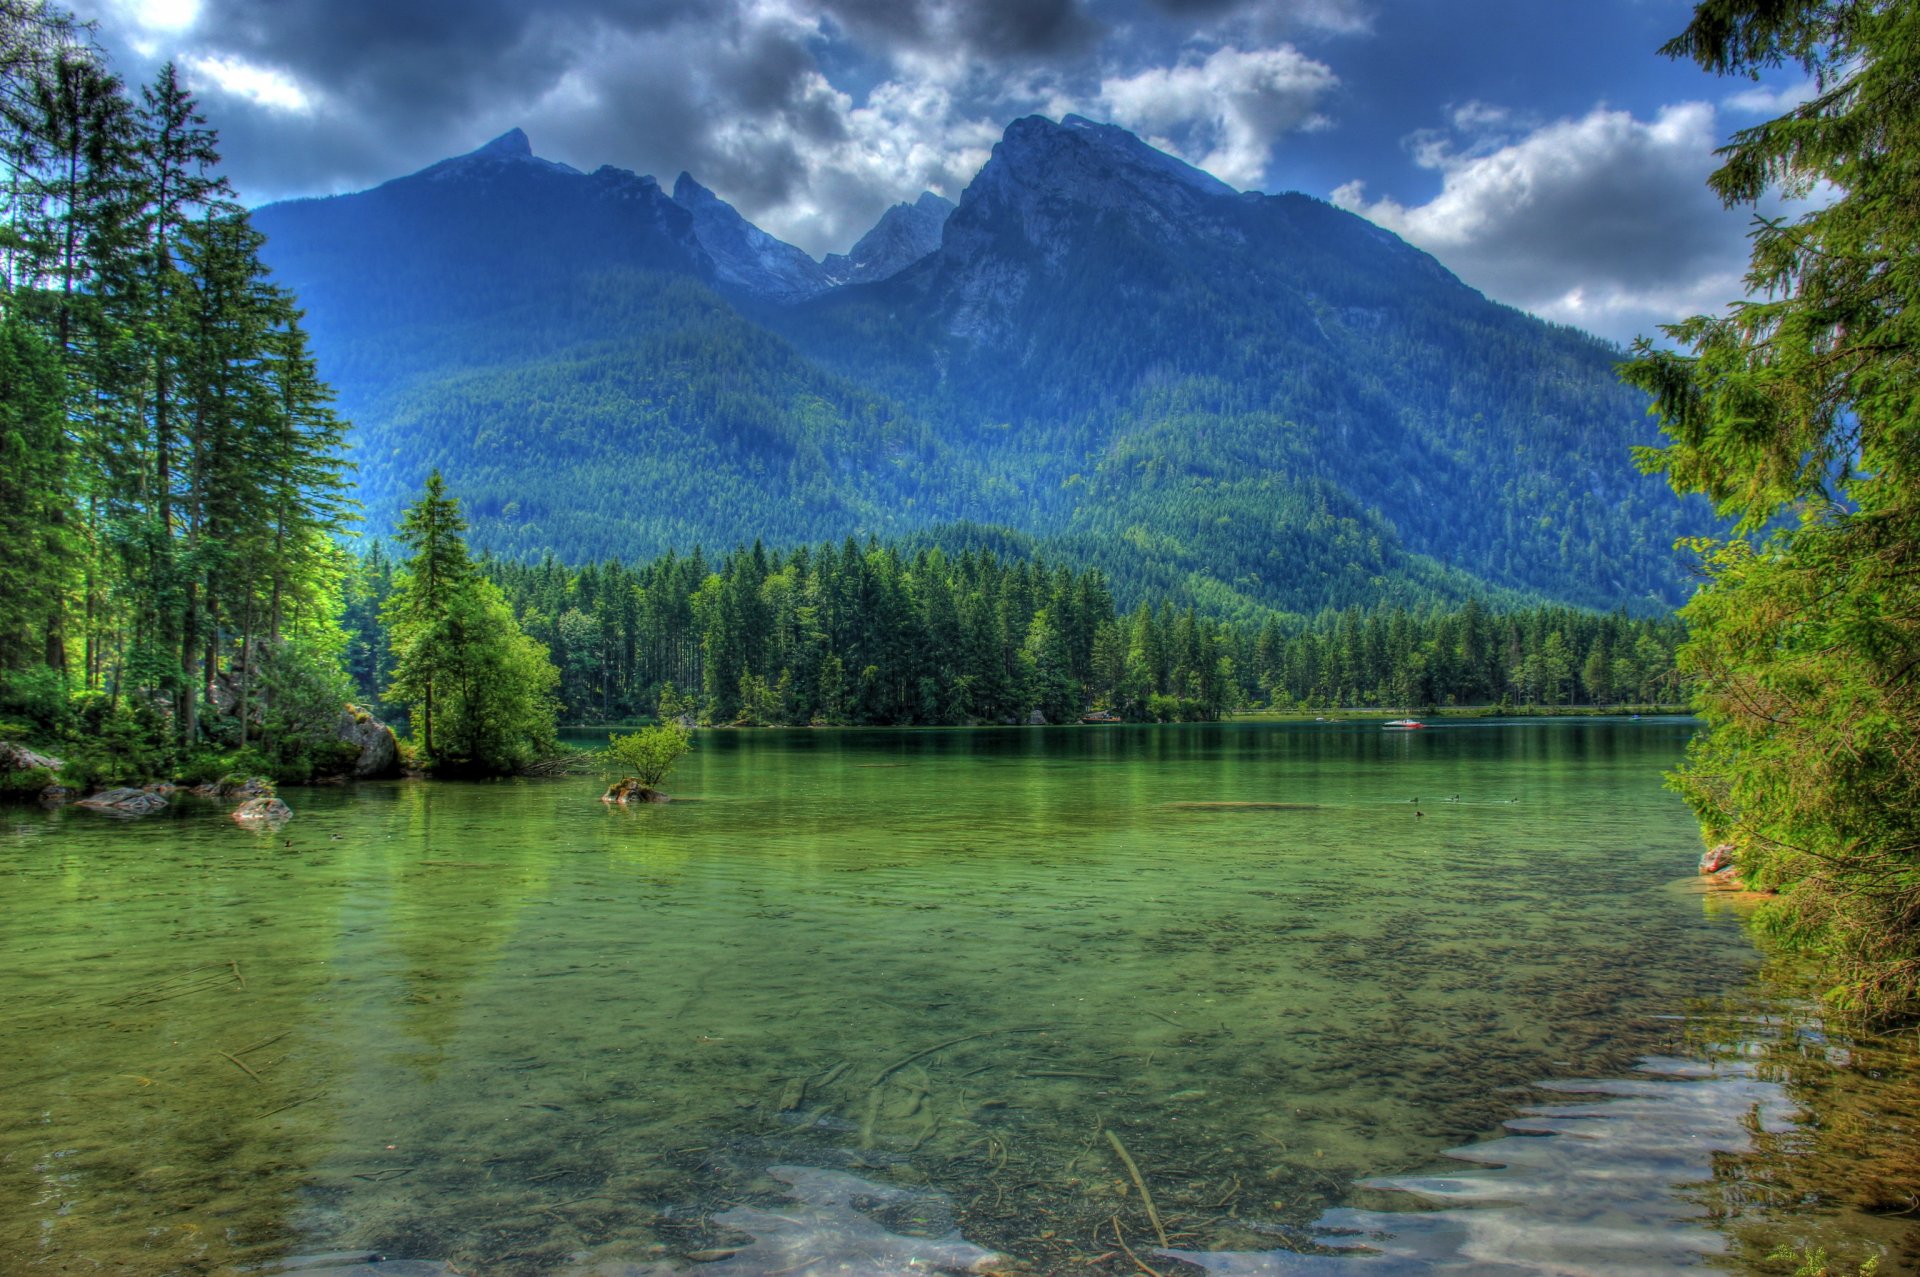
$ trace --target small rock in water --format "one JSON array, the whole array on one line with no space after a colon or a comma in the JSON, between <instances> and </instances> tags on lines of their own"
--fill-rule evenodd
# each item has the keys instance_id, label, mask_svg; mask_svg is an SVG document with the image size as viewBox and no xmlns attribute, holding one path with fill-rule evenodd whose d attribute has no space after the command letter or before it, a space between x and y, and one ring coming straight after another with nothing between
<instances>
[{"instance_id":1,"label":"small rock in water","mask_svg":"<svg viewBox=\"0 0 1920 1277\"><path fill-rule=\"evenodd\" d=\"M629 778L612 785L602 798L602 803L627 805L638 803L667 803L671 801L668 795L652 788L637 779Z\"/></svg>"},{"instance_id":2,"label":"small rock in water","mask_svg":"<svg viewBox=\"0 0 1920 1277\"><path fill-rule=\"evenodd\" d=\"M293 814L290 808L278 798L262 797L251 799L237 807L230 816L236 823L249 827L269 827L276 828L290 820Z\"/></svg>"}]
</instances>

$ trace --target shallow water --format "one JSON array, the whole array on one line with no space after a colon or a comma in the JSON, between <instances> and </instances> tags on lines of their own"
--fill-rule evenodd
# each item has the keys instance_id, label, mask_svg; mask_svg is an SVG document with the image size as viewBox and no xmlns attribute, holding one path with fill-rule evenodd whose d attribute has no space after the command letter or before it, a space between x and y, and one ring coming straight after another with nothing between
<instances>
[{"instance_id":1,"label":"shallow water","mask_svg":"<svg viewBox=\"0 0 1920 1277\"><path fill-rule=\"evenodd\" d=\"M379 785L291 793L298 818L280 834L248 834L205 807L122 824L78 812L2 811L0 844L0 1271L163 1273L262 1266L328 1273L884 1273L1006 1268L1062 1273L1158 1271L1309 1272L1473 1271L1482 1244L1508 1249L1515 1271L1648 1271L1696 1262L1754 1266L1771 1242L1735 1228L1762 1213L1670 1187L1737 1169L1736 1185L1779 1178L1752 1156L1788 1155L1804 1095L1745 1063L1765 1037L1702 1018L1724 995L1750 999L1759 958L1733 915L1691 889L1698 836L1659 776L1679 758L1688 722L1453 724L1409 734L1364 725L706 734L672 780L673 805L607 810L594 780ZM1633 1070L1648 1056L1720 1060L1718 1077L1643 1077L1687 1112L1562 1113L1534 1084L1586 1078L1600 1105L1647 1105ZM1537 1143L1543 1163L1463 1176L1444 1169L1448 1149L1515 1151L1501 1137ZM1780 1235L1851 1234L1813 1189ZM1563 1197L1602 1180L1612 1195L1575 1219ZM1589 1264L1601 1217L1625 1268ZM1132 1157L1168 1239L1163 1246L1119 1150ZM1410 1212L1465 1195L1500 1207ZM1509 1135L1507 1120L1555 1124L1556 1135ZM1341 1229L1376 1235L1361 1258Z\"/></svg>"}]
</instances>

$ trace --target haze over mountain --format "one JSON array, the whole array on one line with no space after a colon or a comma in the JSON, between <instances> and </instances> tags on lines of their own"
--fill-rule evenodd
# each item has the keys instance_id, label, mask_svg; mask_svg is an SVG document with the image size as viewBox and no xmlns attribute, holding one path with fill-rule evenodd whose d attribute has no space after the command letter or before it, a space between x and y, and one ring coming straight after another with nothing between
<instances>
[{"instance_id":1,"label":"haze over mountain","mask_svg":"<svg viewBox=\"0 0 1920 1277\"><path fill-rule=\"evenodd\" d=\"M1073 117L1016 120L954 208L932 195L890 210L850 254L820 262L758 229L687 174L669 195L651 179L605 167L587 175L537 158L521 133L361 194L267 206L255 214L277 274L300 293L323 365L359 428L360 481L376 531L434 465L468 501L477 544L512 555L635 556L669 547L913 533L1018 546L1031 537L1110 572L1123 593L1151 587L1227 611L1515 590L1596 606L1668 604L1684 588L1671 541L1707 523L1631 466L1627 448L1652 437L1639 400L1614 379L1615 348L1487 301L1429 256L1358 217L1307 196L1242 193L1111 126Z\"/></svg>"}]
</instances>

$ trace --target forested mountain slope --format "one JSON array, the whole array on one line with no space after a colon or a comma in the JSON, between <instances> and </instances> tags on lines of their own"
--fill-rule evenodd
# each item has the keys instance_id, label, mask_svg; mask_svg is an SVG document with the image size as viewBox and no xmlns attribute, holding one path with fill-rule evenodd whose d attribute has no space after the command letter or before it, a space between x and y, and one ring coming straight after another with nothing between
<instances>
[{"instance_id":1,"label":"forested mountain slope","mask_svg":"<svg viewBox=\"0 0 1920 1277\"><path fill-rule=\"evenodd\" d=\"M275 272L303 297L322 364L356 424L361 483L376 532L435 465L467 499L477 545L511 555L643 556L668 548L913 533L951 544L955 527L1003 528L1108 574L1124 601L1150 589L1227 612L1465 596L1500 589L1599 606L1659 607L1681 597L1673 538L1705 523L1678 515L1670 493L1634 471L1626 449L1649 436L1638 400L1615 381L1611 347L1487 301L1423 253L1353 215L1300 195L1241 194L1109 125L1017 120L952 212L928 198L884 235L896 257L938 246L884 280L835 285L685 176L676 201L650 179L606 168L587 175L537 158L517 130L476 152L356 195L270 206L256 213Z\"/></svg>"},{"instance_id":2,"label":"forested mountain slope","mask_svg":"<svg viewBox=\"0 0 1920 1277\"><path fill-rule=\"evenodd\" d=\"M1287 571L1301 520L1285 516L1271 554L1242 534L1269 530L1265 511L1344 498L1385 517L1407 547L1499 583L1591 604L1678 596L1681 584L1670 547L1678 530L1705 527L1704 508L1683 516L1663 484L1635 473L1626 449L1654 437L1641 396L1617 383L1612 346L1485 300L1429 256L1358 217L1303 195L1240 194L1113 127L1071 118L1016 120L947 222L941 249L887 283L835 291L793 312L786 331L812 355L915 404L988 452L1010 450L1068 492L1049 511L1070 529L1113 534L1139 525L1177 537L1226 517L1240 532L1200 556L1229 581Z\"/></svg>"}]
</instances>

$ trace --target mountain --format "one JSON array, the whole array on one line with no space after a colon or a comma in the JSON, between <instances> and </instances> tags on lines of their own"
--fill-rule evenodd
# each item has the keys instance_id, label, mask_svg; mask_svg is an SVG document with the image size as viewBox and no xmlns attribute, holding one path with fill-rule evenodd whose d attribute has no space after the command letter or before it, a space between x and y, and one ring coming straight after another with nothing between
<instances>
[{"instance_id":1,"label":"mountain","mask_svg":"<svg viewBox=\"0 0 1920 1277\"><path fill-rule=\"evenodd\" d=\"M893 204L847 254L831 254L822 262L823 272L833 284L878 282L892 277L940 247L943 226L956 205L933 192L923 192L913 204Z\"/></svg>"},{"instance_id":2,"label":"mountain","mask_svg":"<svg viewBox=\"0 0 1920 1277\"><path fill-rule=\"evenodd\" d=\"M1072 116L1015 120L947 220L939 249L891 279L865 289L836 289L796 309L780 329L817 361L920 408L950 441L972 436L993 451L1012 438L1055 530L1109 540L1138 530L1190 551L1180 561L1252 590L1295 574L1284 547L1298 525L1270 488L1310 484L1384 517L1404 548L1501 585L1598 606L1679 598L1686 586L1671 549L1675 536L1709 527L1705 506L1681 507L1663 484L1634 470L1627 449L1653 440L1642 397L1617 381L1615 347L1486 300L1428 255L1357 216L1305 195L1241 193L1114 127Z\"/></svg>"},{"instance_id":3,"label":"mountain","mask_svg":"<svg viewBox=\"0 0 1920 1277\"><path fill-rule=\"evenodd\" d=\"M819 294L839 282L827 268L793 245L781 241L746 220L734 208L683 171L674 185L672 199L691 214L696 238L715 262L717 280L753 296L777 302L797 301Z\"/></svg>"},{"instance_id":4,"label":"mountain","mask_svg":"<svg viewBox=\"0 0 1920 1277\"><path fill-rule=\"evenodd\" d=\"M590 174L534 156L526 135L517 128L478 149L361 193L273 204L254 211L253 222L268 238L275 275L296 289L327 372L346 406L359 416L397 382L454 368L483 368L572 347L583 335L569 319L580 295L626 277L679 278L711 285L719 272L699 242L692 217L649 178L606 166Z\"/></svg>"},{"instance_id":5,"label":"mountain","mask_svg":"<svg viewBox=\"0 0 1920 1277\"><path fill-rule=\"evenodd\" d=\"M536 158L520 133L365 193L261 208L268 260L308 307L317 353L354 421L369 525L382 530L433 465L467 498L477 544L509 555L638 556L673 546L909 534L950 543L1006 536L1109 571L1122 598L1153 591L1227 612L1504 593L1602 606L1664 607L1686 589L1670 545L1710 523L1632 467L1627 448L1651 437L1641 400L1613 377L1614 348L1485 300L1429 256L1356 216L1304 195L1241 193L1117 128L1074 117L1015 121L955 207L931 195L890 210L852 252L820 264L763 232L685 174L670 197L650 179L604 167L589 175Z\"/></svg>"}]
</instances>

